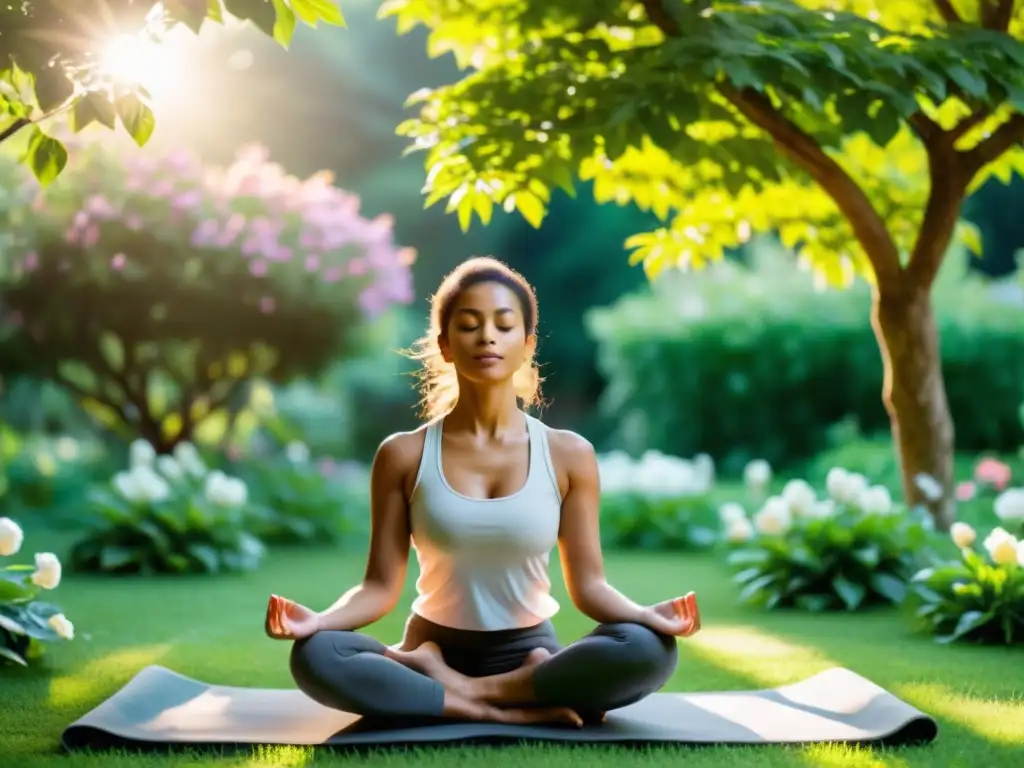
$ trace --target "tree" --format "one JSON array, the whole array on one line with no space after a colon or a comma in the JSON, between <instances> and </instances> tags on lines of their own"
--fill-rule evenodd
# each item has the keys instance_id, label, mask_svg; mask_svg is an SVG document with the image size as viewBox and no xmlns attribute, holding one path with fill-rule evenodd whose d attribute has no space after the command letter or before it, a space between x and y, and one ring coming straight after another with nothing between
<instances>
[{"instance_id":1,"label":"tree","mask_svg":"<svg viewBox=\"0 0 1024 768\"><path fill-rule=\"evenodd\" d=\"M192 438L198 424L211 417L227 424L251 381L260 378L279 383L299 375L311 375L358 346L360 329L392 307L410 303L414 297L410 268L413 253L394 244L392 217L361 217L357 197L334 186L326 173L300 179L286 173L258 147L245 147L228 168L213 168L180 151L144 154L122 138L119 142L77 147L66 173L45 188L19 163L0 164L0 187L9 191L0 208L0 227L7 239L0 247L0 370L51 380L63 386L100 422L128 439L141 436L163 453Z\"/></svg>"},{"instance_id":2,"label":"tree","mask_svg":"<svg viewBox=\"0 0 1024 768\"><path fill-rule=\"evenodd\" d=\"M287 49L299 22L315 28L321 23L343 27L345 21L335 0L21 0L0 5L0 143L27 129L22 157L41 183L48 183L61 173L68 159L65 144L44 131L42 122L57 114L70 111L76 132L95 122L113 130L119 122L141 147L153 133L155 121L146 90L137 83L122 82L104 70L102 53L106 44L118 34L144 35L157 41L170 30L183 25L198 35L206 22L222 23L229 18L249 23Z\"/></svg>"},{"instance_id":3,"label":"tree","mask_svg":"<svg viewBox=\"0 0 1024 768\"><path fill-rule=\"evenodd\" d=\"M941 527L949 527L955 515L952 469L954 432L943 384L930 288L950 243L958 239L979 250L977 232L959 219L964 196L993 176L1005 181L1024 170L1024 3L1005 0L559 0L531 3L502 0L388 0L380 14L397 18L400 33L421 24L430 28L429 50L436 55L450 52L467 72L459 82L413 95L420 113L399 128L426 154L428 205L444 199L466 228L475 215L486 224L496 203L540 224L553 189L572 193L574 176L594 180L596 199L653 210L665 223L662 228L630 237L631 260L653 276L665 268L698 268L758 232L775 232L828 283L842 286L861 276L874 288L871 320L884 362L883 398L890 417L908 503L926 504Z\"/></svg>"}]
</instances>

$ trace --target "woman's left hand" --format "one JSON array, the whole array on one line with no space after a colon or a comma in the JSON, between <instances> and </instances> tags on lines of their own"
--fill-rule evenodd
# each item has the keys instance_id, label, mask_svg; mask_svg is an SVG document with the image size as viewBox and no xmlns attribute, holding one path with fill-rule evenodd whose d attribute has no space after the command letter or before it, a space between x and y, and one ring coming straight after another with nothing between
<instances>
[{"instance_id":1,"label":"woman's left hand","mask_svg":"<svg viewBox=\"0 0 1024 768\"><path fill-rule=\"evenodd\" d=\"M645 614L642 623L654 630L670 636L683 637L690 637L701 629L701 621L695 593L690 592L683 596L661 602L645 609Z\"/></svg>"}]
</instances>

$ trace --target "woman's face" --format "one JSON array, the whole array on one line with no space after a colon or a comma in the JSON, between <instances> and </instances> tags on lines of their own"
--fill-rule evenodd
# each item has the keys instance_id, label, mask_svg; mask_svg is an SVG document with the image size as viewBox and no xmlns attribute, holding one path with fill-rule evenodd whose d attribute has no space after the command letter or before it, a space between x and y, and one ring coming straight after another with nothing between
<instances>
[{"instance_id":1,"label":"woman's face","mask_svg":"<svg viewBox=\"0 0 1024 768\"><path fill-rule=\"evenodd\" d=\"M526 334L522 306L517 295L505 285L495 282L484 282L466 289L454 302L446 333L439 340L439 346L446 362L452 363L460 375L472 381L491 383L510 379L533 352L536 337Z\"/></svg>"}]
</instances>

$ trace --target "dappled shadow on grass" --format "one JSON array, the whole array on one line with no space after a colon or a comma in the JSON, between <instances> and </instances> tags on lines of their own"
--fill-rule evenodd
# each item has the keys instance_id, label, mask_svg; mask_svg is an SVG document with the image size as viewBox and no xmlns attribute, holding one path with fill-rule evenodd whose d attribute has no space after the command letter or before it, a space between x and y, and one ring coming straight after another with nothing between
<instances>
[{"instance_id":1,"label":"dappled shadow on grass","mask_svg":"<svg viewBox=\"0 0 1024 768\"><path fill-rule=\"evenodd\" d=\"M964 764L968 760L989 766L1013 766L1024 764L1024 709L1013 701L1015 684L1019 689L1024 673L1007 664L1006 654L935 646L930 640L901 633L898 616L881 613L873 616L759 614L751 610L748 623L709 628L683 645L685 655L703 667L698 676L703 686L707 666L713 667L718 674L723 670L743 681L739 685L757 688L792 683L835 665L851 669L936 719L939 725L939 740L926 747L855 749L828 747L808 747L804 753L812 765L821 765L820 756L846 754L854 761L830 764L861 764L864 759L881 760L880 765L934 766ZM973 699L969 691L984 690L985 700Z\"/></svg>"}]
</instances>

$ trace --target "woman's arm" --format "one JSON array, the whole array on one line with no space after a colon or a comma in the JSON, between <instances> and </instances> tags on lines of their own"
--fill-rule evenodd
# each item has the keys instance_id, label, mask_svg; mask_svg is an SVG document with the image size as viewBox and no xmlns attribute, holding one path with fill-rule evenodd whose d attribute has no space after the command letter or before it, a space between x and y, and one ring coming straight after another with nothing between
<instances>
[{"instance_id":1,"label":"woman's arm","mask_svg":"<svg viewBox=\"0 0 1024 768\"><path fill-rule=\"evenodd\" d=\"M378 621L394 608L401 596L406 576L410 544L405 483L411 468L417 465L423 439L420 433L400 433L385 440L378 449L372 464L370 482L371 531L367 565L362 583L349 590L332 606L318 614L317 630L354 630Z\"/></svg>"},{"instance_id":2,"label":"woman's arm","mask_svg":"<svg viewBox=\"0 0 1024 768\"><path fill-rule=\"evenodd\" d=\"M636 622L645 624L651 609L636 604L609 584L605 575L599 530L600 481L596 456L593 446L584 438L572 432L551 430L549 434L553 457L564 488L559 539L561 563L567 590L572 601L580 611L598 623Z\"/></svg>"}]
</instances>

